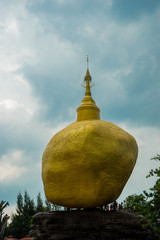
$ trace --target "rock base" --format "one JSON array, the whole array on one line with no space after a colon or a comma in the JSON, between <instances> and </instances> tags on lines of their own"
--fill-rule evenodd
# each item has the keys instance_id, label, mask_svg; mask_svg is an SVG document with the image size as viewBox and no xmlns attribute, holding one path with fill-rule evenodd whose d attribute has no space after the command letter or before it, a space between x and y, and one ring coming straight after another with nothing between
<instances>
[{"instance_id":1,"label":"rock base","mask_svg":"<svg viewBox=\"0 0 160 240\"><path fill-rule=\"evenodd\" d=\"M31 226L30 236L35 240L97 240L147 240L159 240L155 233L154 229L150 227L145 227L145 223L141 217L137 217L131 214L122 212L103 212L96 210L87 210L81 211L75 210L77 211L65 211L47 212L39 213L34 216L34 220L35 224Z\"/></svg>"}]
</instances>

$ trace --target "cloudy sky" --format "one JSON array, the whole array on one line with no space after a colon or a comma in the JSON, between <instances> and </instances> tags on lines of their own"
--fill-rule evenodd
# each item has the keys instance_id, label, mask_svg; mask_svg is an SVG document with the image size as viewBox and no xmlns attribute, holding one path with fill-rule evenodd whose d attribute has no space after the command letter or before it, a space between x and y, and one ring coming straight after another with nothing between
<instances>
[{"instance_id":1,"label":"cloudy sky","mask_svg":"<svg viewBox=\"0 0 160 240\"><path fill-rule=\"evenodd\" d=\"M121 127L133 135L137 141L139 148L139 154L136 166L119 200L124 200L128 195L136 193L140 194L144 189L148 190L154 183L154 179L146 179L145 177L151 168L157 165L149 159L160 152L160 113L159 109L160 95L160 0L44 0L0 0L0 7L0 143L0 200L8 200L12 208L15 204L17 193L27 190L31 197L35 197L39 191L43 194L43 187L41 177L41 160L42 154L49 140L56 132L75 121L76 115L76 109L80 104L84 94L84 90L81 86L86 70L86 56L89 55L89 68L95 86L92 90L92 95L101 111L101 119L112 122Z\"/></svg>"}]
</instances>

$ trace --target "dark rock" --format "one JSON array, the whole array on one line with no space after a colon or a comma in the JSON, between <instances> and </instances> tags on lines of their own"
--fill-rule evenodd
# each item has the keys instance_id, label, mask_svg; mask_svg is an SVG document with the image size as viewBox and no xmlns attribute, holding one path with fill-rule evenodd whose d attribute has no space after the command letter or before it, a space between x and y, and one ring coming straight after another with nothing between
<instances>
[{"instance_id":1,"label":"dark rock","mask_svg":"<svg viewBox=\"0 0 160 240\"><path fill-rule=\"evenodd\" d=\"M76 211L65 211L47 212L39 213L34 216L34 220L35 224L31 226L30 236L35 240L144 240L159 240L153 228L148 226L147 222L143 221L142 217L135 216L132 214L121 212L102 212L93 210L83 211L78 210Z\"/></svg>"}]
</instances>

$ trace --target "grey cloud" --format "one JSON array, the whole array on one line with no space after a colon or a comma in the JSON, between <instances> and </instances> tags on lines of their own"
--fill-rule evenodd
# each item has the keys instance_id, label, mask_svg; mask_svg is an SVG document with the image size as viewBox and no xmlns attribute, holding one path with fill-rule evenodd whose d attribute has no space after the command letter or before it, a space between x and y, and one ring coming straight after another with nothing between
<instances>
[{"instance_id":1,"label":"grey cloud","mask_svg":"<svg viewBox=\"0 0 160 240\"><path fill-rule=\"evenodd\" d=\"M10 50L10 56L6 55L6 63L18 65L18 69L11 70L6 76L5 87L3 98L6 99L5 90L10 99L23 105L25 109L29 109L34 114L27 118L27 113L20 108L5 118L0 119L0 130L1 134L0 149L0 157L15 149L23 152L26 157L23 166L28 168L28 173L19 178L13 180L11 184L4 183L0 185L2 199L15 203L16 193L29 189L29 193L33 196L42 190L41 173L41 155L47 143L54 133L54 129L59 123L75 121L76 111L84 95L84 89L79 85L83 80L86 70L85 58L89 53L90 61L89 66L91 74L96 85L92 90L92 95L101 111L101 119L113 122L127 122L134 127L143 126L148 135L140 136L144 143L144 153L148 148L147 158L149 154L151 145L146 147L146 139L151 134L144 126L158 126L159 113L157 109L159 108L159 33L158 9L156 0L149 11L149 1L142 1L144 6L137 10L133 7L134 16L131 15L132 21L123 21L125 2L121 0L123 6L117 10L118 1L92 1L92 5L89 1L69 1L71 5L53 4L57 1L18 1L11 2L7 0L1 4L6 19L14 19L19 32L13 36L13 32L9 34L4 31L5 37L4 52ZM16 75L23 76L21 80L28 82L26 90L25 83L18 87ZM152 153L158 149L159 145L152 147ZM152 141L157 137L157 130ZM116 16L120 16L118 22Z\"/></svg>"},{"instance_id":2,"label":"grey cloud","mask_svg":"<svg viewBox=\"0 0 160 240\"><path fill-rule=\"evenodd\" d=\"M158 52L153 59L150 55L148 56L144 55L138 59L133 69L130 73L125 76L121 76L120 80L122 84L123 88L123 93L121 96L121 89L117 90L116 95L110 95L111 101L110 105L103 103L103 108L105 109L105 113L103 114L103 118L111 118L112 121L129 121L133 124L142 126L143 125L148 125L159 126L160 122L160 114L158 110L158 105L160 101L160 97L159 90L160 86L159 61L159 56Z\"/></svg>"},{"instance_id":3,"label":"grey cloud","mask_svg":"<svg viewBox=\"0 0 160 240\"><path fill-rule=\"evenodd\" d=\"M31 65L30 67L24 66L23 70L22 70L25 76L28 80L32 86L33 91L33 95L38 96L39 98L39 105L41 106L39 112L37 112L37 118L42 121L50 122L53 127L56 121L63 121L63 120L67 121L71 120L74 116L71 116L69 109L72 108L76 108L76 106L80 104L81 99L80 92L80 83L76 78L76 74L73 79L73 73L70 73L69 68L64 77L62 71L61 69L58 75L54 73L54 69L50 74L50 76L44 75L46 74L41 74L41 71L35 73L33 68ZM70 81L65 81L68 80Z\"/></svg>"},{"instance_id":4,"label":"grey cloud","mask_svg":"<svg viewBox=\"0 0 160 240\"><path fill-rule=\"evenodd\" d=\"M139 20L140 17L144 14L151 14L159 7L160 3L160 1L158 0L153 1L149 0L136 0L132 1L124 0L118 1L120 0L114 0L113 2L111 14L120 21L126 22L135 20Z\"/></svg>"},{"instance_id":5,"label":"grey cloud","mask_svg":"<svg viewBox=\"0 0 160 240\"><path fill-rule=\"evenodd\" d=\"M70 107L76 109L82 98L82 92L76 78L80 78L80 69L78 69L79 61L77 61L79 52L86 47L84 47L87 41L88 48L91 55L97 64L94 70L99 69L103 74L108 71L119 71L119 78L125 92L123 98L119 97L118 91L112 100L111 97L116 91L112 87L113 93L109 93L111 102L110 106L104 104L104 108L107 109L105 114L112 119L121 120L130 119L142 123L144 119L147 124L152 124L152 120L157 122L155 118L155 113L148 116L148 109L143 108L147 100L148 106L157 102L157 94L152 100L150 105L147 98L143 97L146 93L146 88L151 82L150 78L157 79L157 69L153 69L149 72L149 67L143 58L149 59L150 54L156 57L155 50L157 46L158 31L154 31L159 28L156 23L156 15L155 18L147 19L146 22L151 22L148 31L144 20L136 25L123 26L109 22L107 23L111 25L108 32L104 27L105 23L101 26L97 23L96 27L91 24L91 35L97 38L91 40L89 35L84 35L83 29L86 25L84 20L81 28L82 36L78 35L78 32L74 32L75 36L79 39L77 45L72 45L69 34L64 31L63 38L61 35L61 30L56 32L56 37L49 31L44 38L37 39L39 43L35 47L37 54L38 63L31 65L24 63L20 70L31 84L33 91L33 95L38 96L41 107L37 117L43 121L47 121L53 124L57 121L61 121L64 119L68 121L72 120L74 116L70 116L69 111ZM107 93L102 82L101 88L96 85L97 93L100 93L100 98ZM123 68L133 66L134 68L129 75L123 74ZM44 19L40 18L41 27L45 29ZM56 44L50 50L52 40ZM70 57L71 52L76 52L75 56ZM69 48L69 53L65 52L65 47ZM117 81L114 77L112 86ZM51 29L52 23L47 22ZM64 24L69 24L67 18ZM60 40L57 46L57 41L56 38ZM102 79L99 81L109 81ZM155 82L154 87L158 87ZM131 39L134 34L134 40ZM138 65L141 61L141 67ZM145 83L141 84L144 80L145 78ZM151 96L150 93L148 99L152 97ZM136 96L135 99L130 96ZM64 58L61 63L60 59ZM100 22L100 18L96 21ZM151 29L154 25L155 29ZM107 35L110 40L108 42ZM145 65L142 69L142 64ZM153 72L152 76L149 75ZM54 19L54 15L51 17ZM94 49L94 55L92 49ZM97 35L97 30L99 31Z\"/></svg>"}]
</instances>

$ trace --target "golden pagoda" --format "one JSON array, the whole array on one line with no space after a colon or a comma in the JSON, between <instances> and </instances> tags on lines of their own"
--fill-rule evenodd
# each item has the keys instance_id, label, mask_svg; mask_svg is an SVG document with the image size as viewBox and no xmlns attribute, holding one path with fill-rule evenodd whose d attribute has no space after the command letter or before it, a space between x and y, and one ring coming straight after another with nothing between
<instances>
[{"instance_id":1,"label":"golden pagoda","mask_svg":"<svg viewBox=\"0 0 160 240\"><path fill-rule=\"evenodd\" d=\"M137 159L138 149L135 139L128 133L114 124L100 119L100 111L91 95L91 83L92 79L88 67L88 57L87 60L87 71L84 79L85 85L85 95L80 105L77 109L77 120L59 132L50 140L43 154L42 161L42 176L45 194L48 200L53 203L63 206L81 208L79 207L90 208L105 205L115 201L120 195L125 185L131 174Z\"/></svg>"},{"instance_id":2,"label":"golden pagoda","mask_svg":"<svg viewBox=\"0 0 160 240\"><path fill-rule=\"evenodd\" d=\"M91 78L88 67L88 56L87 59L87 71L85 76L84 81L86 84L85 89L86 87L85 95L82 101L80 106L77 109L77 117L76 121L88 120L95 119L100 119L100 111L98 107L96 106L95 102L91 96L91 93L90 86L92 78Z\"/></svg>"}]
</instances>

